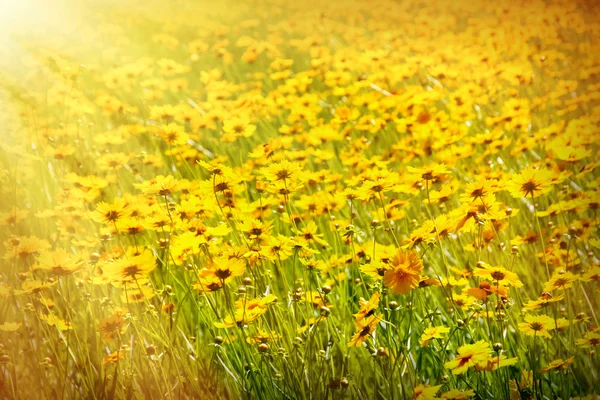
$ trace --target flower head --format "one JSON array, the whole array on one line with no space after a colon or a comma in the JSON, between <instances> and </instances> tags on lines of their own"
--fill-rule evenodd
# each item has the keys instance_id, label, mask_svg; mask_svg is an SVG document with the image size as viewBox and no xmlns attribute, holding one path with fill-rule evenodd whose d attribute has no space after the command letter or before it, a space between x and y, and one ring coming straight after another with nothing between
<instances>
[{"instance_id":1,"label":"flower head","mask_svg":"<svg viewBox=\"0 0 600 400\"><path fill-rule=\"evenodd\" d=\"M393 294L406 294L412 289L418 287L423 266L421 261L416 251L407 251L399 249L393 257L391 258L383 276L383 281L385 286L391 289Z\"/></svg>"}]
</instances>

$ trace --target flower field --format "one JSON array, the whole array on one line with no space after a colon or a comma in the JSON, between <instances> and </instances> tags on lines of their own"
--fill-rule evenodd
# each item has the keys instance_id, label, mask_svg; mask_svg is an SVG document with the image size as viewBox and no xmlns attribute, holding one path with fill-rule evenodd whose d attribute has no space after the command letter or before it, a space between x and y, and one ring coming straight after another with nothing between
<instances>
[{"instance_id":1,"label":"flower field","mask_svg":"<svg viewBox=\"0 0 600 400\"><path fill-rule=\"evenodd\" d=\"M292 2L268 0L210 2L59 1L49 23L15 31L13 43L3 54L0 69L0 399L591 399L600 399L600 232L600 5L592 1L445 0Z\"/></svg>"}]
</instances>

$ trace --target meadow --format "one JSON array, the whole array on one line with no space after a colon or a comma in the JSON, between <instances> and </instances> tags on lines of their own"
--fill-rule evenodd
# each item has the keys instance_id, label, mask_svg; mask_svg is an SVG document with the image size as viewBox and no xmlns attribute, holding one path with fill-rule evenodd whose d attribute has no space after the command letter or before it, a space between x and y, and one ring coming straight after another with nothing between
<instances>
[{"instance_id":1,"label":"meadow","mask_svg":"<svg viewBox=\"0 0 600 400\"><path fill-rule=\"evenodd\" d=\"M138 0L61 2L63 15L47 14L55 23L18 30L0 65L0 399L508 399L599 399L600 215L600 5L592 1L443 0L294 2L277 0L207 2Z\"/></svg>"}]
</instances>

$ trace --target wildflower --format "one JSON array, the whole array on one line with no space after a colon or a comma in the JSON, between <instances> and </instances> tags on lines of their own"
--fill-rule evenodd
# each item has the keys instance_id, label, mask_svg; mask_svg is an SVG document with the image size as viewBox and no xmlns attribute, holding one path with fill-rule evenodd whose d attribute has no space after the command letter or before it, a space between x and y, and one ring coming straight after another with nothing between
<instances>
[{"instance_id":1,"label":"wildflower","mask_svg":"<svg viewBox=\"0 0 600 400\"><path fill-rule=\"evenodd\" d=\"M247 338L247 342L251 344L257 344L266 343L274 341L279 341L282 337L275 331L268 332L258 329L257 333L253 336Z\"/></svg>"},{"instance_id":2,"label":"wildflower","mask_svg":"<svg viewBox=\"0 0 600 400\"><path fill-rule=\"evenodd\" d=\"M55 251L46 251L36 258L38 262L37 269L46 270L56 276L67 276L72 274L82 268L83 264L79 258L63 249L58 249Z\"/></svg>"},{"instance_id":3,"label":"wildflower","mask_svg":"<svg viewBox=\"0 0 600 400\"><path fill-rule=\"evenodd\" d=\"M293 253L293 248L294 244L292 240L282 235L278 235L277 237L271 236L267 237L265 245L263 247L263 253L267 254L270 257L282 261L290 257Z\"/></svg>"},{"instance_id":4,"label":"wildflower","mask_svg":"<svg viewBox=\"0 0 600 400\"><path fill-rule=\"evenodd\" d=\"M227 176L231 177L234 175L233 170L229 167L219 162L214 161L210 163L200 160L196 162L205 169L208 170L211 175Z\"/></svg>"},{"instance_id":5,"label":"wildflower","mask_svg":"<svg viewBox=\"0 0 600 400\"><path fill-rule=\"evenodd\" d=\"M357 330L355 334L347 345L350 347L356 347L362 345L375 331L381 317L381 315L374 315L360 320L360 322L357 321L356 326Z\"/></svg>"},{"instance_id":6,"label":"wildflower","mask_svg":"<svg viewBox=\"0 0 600 400\"><path fill-rule=\"evenodd\" d=\"M137 235L143 232L146 228L146 220L142 220L133 218L126 218L121 220L117 223L116 227L119 232L124 232L129 235ZM152 223L152 221L149 222Z\"/></svg>"},{"instance_id":7,"label":"wildflower","mask_svg":"<svg viewBox=\"0 0 600 400\"><path fill-rule=\"evenodd\" d=\"M556 318L554 322L554 329L558 331L562 331L566 329L571 324L570 321L565 318Z\"/></svg>"},{"instance_id":8,"label":"wildflower","mask_svg":"<svg viewBox=\"0 0 600 400\"><path fill-rule=\"evenodd\" d=\"M117 311L111 316L103 319L98 326L98 330L102 335L104 339L109 340L123 333L123 329L125 321L121 311Z\"/></svg>"},{"instance_id":9,"label":"wildflower","mask_svg":"<svg viewBox=\"0 0 600 400\"><path fill-rule=\"evenodd\" d=\"M493 267L486 264L482 267L484 268L479 268L474 271L474 276L483 277L483 278L491 280L497 284L505 286L513 286L517 288L524 286L516 274L501 267Z\"/></svg>"},{"instance_id":10,"label":"wildflower","mask_svg":"<svg viewBox=\"0 0 600 400\"><path fill-rule=\"evenodd\" d=\"M469 183L464 187L464 192L461 196L461 201L472 201L485 198L489 195L494 193L500 190L496 182L488 179L475 182Z\"/></svg>"},{"instance_id":11,"label":"wildflower","mask_svg":"<svg viewBox=\"0 0 600 400\"><path fill-rule=\"evenodd\" d=\"M242 276L245 270L245 264L243 260L237 258L219 257L213 257L208 267L201 272L201 276L205 277L209 274L212 274L222 281L224 282L228 282L235 277Z\"/></svg>"},{"instance_id":12,"label":"wildflower","mask_svg":"<svg viewBox=\"0 0 600 400\"><path fill-rule=\"evenodd\" d=\"M358 189L359 197L365 201L369 200L374 197L378 199L386 192L392 190L394 183L391 177L386 177L382 178L379 178L375 180L369 180L364 182L362 186Z\"/></svg>"},{"instance_id":13,"label":"wildflower","mask_svg":"<svg viewBox=\"0 0 600 400\"><path fill-rule=\"evenodd\" d=\"M388 266L383 276L383 281L385 286L390 288L394 294L406 294L412 289L418 286L421 277L422 263L418 255L415 251L406 251L399 249L396 253L390 260Z\"/></svg>"},{"instance_id":14,"label":"wildflower","mask_svg":"<svg viewBox=\"0 0 600 400\"><path fill-rule=\"evenodd\" d=\"M174 178L170 175L166 176L160 175L153 179L145 181L140 184L134 184L134 186L141 190L145 195L156 195L165 197L170 195L179 188L179 182Z\"/></svg>"},{"instance_id":15,"label":"wildflower","mask_svg":"<svg viewBox=\"0 0 600 400\"><path fill-rule=\"evenodd\" d=\"M474 367L480 365L486 365L490 359L492 350L489 347L489 343L482 340L475 343L466 345L459 347L457 356L443 365L447 368L451 369L453 374L457 375L465 373L470 367Z\"/></svg>"},{"instance_id":16,"label":"wildflower","mask_svg":"<svg viewBox=\"0 0 600 400\"><path fill-rule=\"evenodd\" d=\"M23 260L27 259L30 255L34 255L51 247L47 240L40 239L34 236L24 236L22 237L15 237L5 242L6 252L4 255L4 259L19 259Z\"/></svg>"},{"instance_id":17,"label":"wildflower","mask_svg":"<svg viewBox=\"0 0 600 400\"><path fill-rule=\"evenodd\" d=\"M315 318L314 317L308 318L305 322L305 324L301 326L297 329L297 333L300 334L306 331L307 330L312 328L319 323L325 320L328 317L324 314L322 314Z\"/></svg>"},{"instance_id":18,"label":"wildflower","mask_svg":"<svg viewBox=\"0 0 600 400\"><path fill-rule=\"evenodd\" d=\"M194 282L192 286L196 291L201 292L213 292L217 291L223 287L223 281L216 276L212 273L209 273L199 277L198 281Z\"/></svg>"},{"instance_id":19,"label":"wildflower","mask_svg":"<svg viewBox=\"0 0 600 400\"><path fill-rule=\"evenodd\" d=\"M451 197L455 192L457 188L450 186L445 186L438 191L430 191L429 195L429 199L423 199L423 202L426 203L430 201L433 203L445 203L449 201Z\"/></svg>"},{"instance_id":20,"label":"wildflower","mask_svg":"<svg viewBox=\"0 0 600 400\"><path fill-rule=\"evenodd\" d=\"M517 198L524 197L537 197L550 191L553 183L553 176L551 172L543 169L537 170L530 166L524 169L517 175L513 175L510 181L506 182L506 189L510 192L512 196Z\"/></svg>"},{"instance_id":21,"label":"wildflower","mask_svg":"<svg viewBox=\"0 0 600 400\"><path fill-rule=\"evenodd\" d=\"M202 182L201 188L210 190L215 194L219 193L226 194L231 193L233 195L236 183L234 180L233 175L223 174L213 174L212 178Z\"/></svg>"},{"instance_id":22,"label":"wildflower","mask_svg":"<svg viewBox=\"0 0 600 400\"><path fill-rule=\"evenodd\" d=\"M256 126L250 123L249 118L245 116L241 116L226 120L223 125L224 139L226 141L232 141L240 137L245 137L247 138L252 136L256 130Z\"/></svg>"},{"instance_id":23,"label":"wildflower","mask_svg":"<svg viewBox=\"0 0 600 400\"><path fill-rule=\"evenodd\" d=\"M235 302L235 323L231 316L226 316L223 322L215 322L214 325L217 328L229 328L236 325L241 326L254 321L264 314L267 310L269 305L278 300L272 293L262 298L257 298L248 300L246 299L242 299Z\"/></svg>"},{"instance_id":24,"label":"wildflower","mask_svg":"<svg viewBox=\"0 0 600 400\"><path fill-rule=\"evenodd\" d=\"M148 300L153 298L156 294L152 287L148 285L146 279L138 279L136 283L128 285L128 281L123 281L119 283L114 282L113 285L121 287L121 284L123 290L121 294L121 301L126 304L133 303L140 303Z\"/></svg>"},{"instance_id":25,"label":"wildflower","mask_svg":"<svg viewBox=\"0 0 600 400\"><path fill-rule=\"evenodd\" d=\"M414 387L412 400L430 400L439 399L436 395L439 391L442 385L433 386L420 384Z\"/></svg>"},{"instance_id":26,"label":"wildflower","mask_svg":"<svg viewBox=\"0 0 600 400\"><path fill-rule=\"evenodd\" d=\"M14 332L18 330L23 324L20 322L5 322L1 324L0 325L0 331L7 332Z\"/></svg>"},{"instance_id":27,"label":"wildflower","mask_svg":"<svg viewBox=\"0 0 600 400\"><path fill-rule=\"evenodd\" d=\"M590 331L585 333L584 337L576 340L576 344L582 348L586 348L595 347L600 345L600 332Z\"/></svg>"},{"instance_id":28,"label":"wildflower","mask_svg":"<svg viewBox=\"0 0 600 400\"><path fill-rule=\"evenodd\" d=\"M103 267L103 275L108 279L112 281L123 282L134 282L139 279L147 277L150 272L156 268L156 264L152 251L146 250L138 254L123 257Z\"/></svg>"},{"instance_id":29,"label":"wildflower","mask_svg":"<svg viewBox=\"0 0 600 400\"><path fill-rule=\"evenodd\" d=\"M354 314L357 323L361 321L373 315L379 306L380 294L379 292L375 292L368 301L363 298L359 299L360 309L358 313Z\"/></svg>"},{"instance_id":30,"label":"wildflower","mask_svg":"<svg viewBox=\"0 0 600 400\"><path fill-rule=\"evenodd\" d=\"M550 292L554 290L564 290L572 287L574 282L578 280L577 276L570 272L560 271L556 271L549 280L544 287L545 292Z\"/></svg>"},{"instance_id":31,"label":"wildflower","mask_svg":"<svg viewBox=\"0 0 600 400\"><path fill-rule=\"evenodd\" d=\"M564 295L553 296L550 292L543 292L541 296L537 299L528 301L523 308L524 311L531 311L546 307L551 304L560 301L564 299Z\"/></svg>"},{"instance_id":32,"label":"wildflower","mask_svg":"<svg viewBox=\"0 0 600 400\"><path fill-rule=\"evenodd\" d=\"M317 234L318 229L314 221L310 220L303 228L298 230L294 229L295 233L298 234L298 238L308 243L314 243L318 244L322 246L326 246L329 244L324 240L322 239L323 235L321 234Z\"/></svg>"},{"instance_id":33,"label":"wildflower","mask_svg":"<svg viewBox=\"0 0 600 400\"><path fill-rule=\"evenodd\" d=\"M253 220L244 220L240 228L240 230L246 234L250 240L259 240L269 235L272 228L272 222L265 222L255 219Z\"/></svg>"},{"instance_id":34,"label":"wildflower","mask_svg":"<svg viewBox=\"0 0 600 400\"><path fill-rule=\"evenodd\" d=\"M502 298L506 298L508 295L508 287L500 285L493 285L489 282L485 281L484 282L480 282L479 286L475 288L467 288L463 289L463 294L473 297L479 300L487 301L489 296L494 293Z\"/></svg>"},{"instance_id":35,"label":"wildflower","mask_svg":"<svg viewBox=\"0 0 600 400\"><path fill-rule=\"evenodd\" d=\"M272 193L284 196L286 203L290 194L298 191L303 188L304 185L300 182L293 182L281 181L277 181L271 185L267 189L269 193Z\"/></svg>"},{"instance_id":36,"label":"wildflower","mask_svg":"<svg viewBox=\"0 0 600 400\"><path fill-rule=\"evenodd\" d=\"M502 354L491 358L487 362L487 364L482 363L476 366L476 370L481 371L494 371L499 368L513 365L517 363L518 359L517 357L509 358Z\"/></svg>"},{"instance_id":37,"label":"wildflower","mask_svg":"<svg viewBox=\"0 0 600 400\"><path fill-rule=\"evenodd\" d=\"M281 181L288 182L294 178L299 174L302 169L301 164L284 160L278 163L275 163L266 168L262 172L266 179L272 182Z\"/></svg>"},{"instance_id":38,"label":"wildflower","mask_svg":"<svg viewBox=\"0 0 600 400\"><path fill-rule=\"evenodd\" d=\"M14 225L22 221L26 218L29 213L29 211L25 209L16 209L16 208L6 213L0 212L0 226L7 225Z\"/></svg>"},{"instance_id":39,"label":"wildflower","mask_svg":"<svg viewBox=\"0 0 600 400\"><path fill-rule=\"evenodd\" d=\"M14 290L14 295L31 294L38 294L55 285L58 283L58 279L53 282L43 282L39 280L35 280L31 281L23 281L21 290Z\"/></svg>"},{"instance_id":40,"label":"wildflower","mask_svg":"<svg viewBox=\"0 0 600 400\"><path fill-rule=\"evenodd\" d=\"M109 365L117 362L121 359L122 359L126 356L126 352L123 350L119 350L106 355L103 359L102 365Z\"/></svg>"},{"instance_id":41,"label":"wildflower","mask_svg":"<svg viewBox=\"0 0 600 400\"><path fill-rule=\"evenodd\" d=\"M189 139L189 135L184 131L183 127L175 123L170 123L161 128L158 132L158 135L170 146L176 146L186 144Z\"/></svg>"},{"instance_id":42,"label":"wildflower","mask_svg":"<svg viewBox=\"0 0 600 400\"><path fill-rule=\"evenodd\" d=\"M68 322L56 315L52 313L40 313L39 318L44 321L50 326L55 327L61 331L65 331L73 329L72 324Z\"/></svg>"},{"instance_id":43,"label":"wildflower","mask_svg":"<svg viewBox=\"0 0 600 400\"><path fill-rule=\"evenodd\" d=\"M473 304L477 303L477 299L473 296L466 295L462 294L455 294L452 298L453 302L455 306L464 310L468 310Z\"/></svg>"},{"instance_id":44,"label":"wildflower","mask_svg":"<svg viewBox=\"0 0 600 400\"><path fill-rule=\"evenodd\" d=\"M424 347L428 346L430 340L435 338L439 339L443 338L443 334L447 333L451 330L449 327L439 326L433 326L425 329L424 333L420 336L420 344Z\"/></svg>"},{"instance_id":45,"label":"wildflower","mask_svg":"<svg viewBox=\"0 0 600 400\"><path fill-rule=\"evenodd\" d=\"M585 272L581 278L582 281L587 282L600 282L600 266L593 266L586 272Z\"/></svg>"},{"instance_id":46,"label":"wildflower","mask_svg":"<svg viewBox=\"0 0 600 400\"><path fill-rule=\"evenodd\" d=\"M444 164L437 164L430 167L426 167L416 168L411 166L407 166L407 171L412 174L419 176L422 179L428 181L435 181L439 180L444 175L451 173Z\"/></svg>"},{"instance_id":47,"label":"wildflower","mask_svg":"<svg viewBox=\"0 0 600 400\"><path fill-rule=\"evenodd\" d=\"M554 320L551 318L545 315L536 316L532 315L526 315L524 323L519 323L519 329L527 335L532 336L541 336L551 338L549 331L554 329Z\"/></svg>"},{"instance_id":48,"label":"wildflower","mask_svg":"<svg viewBox=\"0 0 600 400\"><path fill-rule=\"evenodd\" d=\"M566 360L558 359L553 360L545 367L541 369L541 373L545 374L551 371L565 370L569 367L568 366L572 364L574 360L574 355Z\"/></svg>"},{"instance_id":49,"label":"wildflower","mask_svg":"<svg viewBox=\"0 0 600 400\"><path fill-rule=\"evenodd\" d=\"M129 154L122 153L106 153L108 154L103 154L99 160L99 168L105 170L111 170L116 171L121 168L125 166L129 162L130 158Z\"/></svg>"},{"instance_id":50,"label":"wildflower","mask_svg":"<svg viewBox=\"0 0 600 400\"><path fill-rule=\"evenodd\" d=\"M76 149L73 145L69 144L59 144L54 147L52 146L47 147L45 151L46 154L58 160L62 160L74 154Z\"/></svg>"}]
</instances>

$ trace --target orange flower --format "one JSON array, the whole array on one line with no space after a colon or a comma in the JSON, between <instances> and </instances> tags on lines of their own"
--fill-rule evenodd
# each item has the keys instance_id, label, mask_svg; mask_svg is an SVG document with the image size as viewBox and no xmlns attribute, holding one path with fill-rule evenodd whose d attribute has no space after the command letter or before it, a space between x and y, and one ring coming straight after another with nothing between
<instances>
[{"instance_id":1,"label":"orange flower","mask_svg":"<svg viewBox=\"0 0 600 400\"><path fill-rule=\"evenodd\" d=\"M384 285L390 288L394 294L406 294L413 288L418 287L421 276L422 263L416 251L410 251L398 250L394 256L390 259L389 264L390 268L385 271L383 278Z\"/></svg>"}]
</instances>

